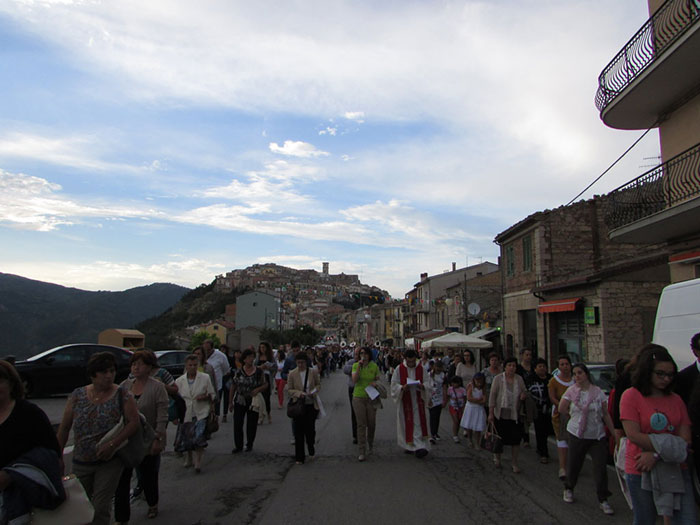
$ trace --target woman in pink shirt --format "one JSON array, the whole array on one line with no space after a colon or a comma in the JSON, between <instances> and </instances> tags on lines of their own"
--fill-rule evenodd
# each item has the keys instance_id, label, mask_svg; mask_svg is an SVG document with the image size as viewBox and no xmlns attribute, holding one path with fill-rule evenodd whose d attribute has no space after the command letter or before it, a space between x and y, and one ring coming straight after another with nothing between
<instances>
[{"instance_id":1,"label":"woman in pink shirt","mask_svg":"<svg viewBox=\"0 0 700 525\"><path fill-rule=\"evenodd\" d=\"M668 522L672 518L674 523L697 523L696 511L690 474L684 461L677 462L683 481L683 493L675 492L671 500L679 500L678 508L661 507L661 500L650 490L643 488L643 474L654 470L658 463L664 465L664 471L674 462L662 461L667 450L654 447L658 434L671 434L679 438L671 441L683 451L691 439L691 424L685 404L679 396L673 392L674 381L677 374L677 365L664 347L650 343L640 351L636 367L632 371L632 387L623 392L620 403L620 417L628 441L625 457L625 472L633 506L634 524L654 524L658 515L663 515ZM663 471L656 471L657 476Z\"/></svg>"}]
</instances>

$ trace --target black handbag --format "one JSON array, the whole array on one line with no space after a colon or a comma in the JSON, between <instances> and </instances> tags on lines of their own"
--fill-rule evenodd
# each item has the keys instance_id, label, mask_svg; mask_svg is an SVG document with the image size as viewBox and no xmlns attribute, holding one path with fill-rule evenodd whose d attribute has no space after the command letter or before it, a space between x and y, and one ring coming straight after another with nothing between
<instances>
[{"instance_id":1,"label":"black handbag","mask_svg":"<svg viewBox=\"0 0 700 525\"><path fill-rule=\"evenodd\" d=\"M493 423L489 423L487 430L482 437L480 445L483 449L495 454L499 454L503 452L503 445L502 438L499 436Z\"/></svg>"},{"instance_id":2,"label":"black handbag","mask_svg":"<svg viewBox=\"0 0 700 525\"><path fill-rule=\"evenodd\" d=\"M288 401L287 410L287 416L293 419L304 415L306 407L305 406L305 402L303 398L299 397L300 398L292 398ZM305 391L306 389L308 378L311 372L311 371L307 369L307 373L304 381L303 390Z\"/></svg>"}]
</instances>

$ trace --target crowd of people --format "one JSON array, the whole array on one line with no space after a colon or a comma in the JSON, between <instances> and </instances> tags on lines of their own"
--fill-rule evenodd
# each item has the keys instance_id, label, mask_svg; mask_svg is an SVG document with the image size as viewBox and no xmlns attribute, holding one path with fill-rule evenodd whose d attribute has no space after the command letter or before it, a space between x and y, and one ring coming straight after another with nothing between
<instances>
[{"instance_id":1,"label":"crowd of people","mask_svg":"<svg viewBox=\"0 0 700 525\"><path fill-rule=\"evenodd\" d=\"M540 463L549 463L548 438L554 434L564 502L572 503L586 455L590 455L596 495L602 512L613 515L608 484L609 441L614 440L632 504L635 524L654 523L658 514L668 523L698 523L687 454L691 444L700 445L700 333L690 343L697 362L680 372L665 347L647 344L630 360L619 360L617 383L609 396L594 383L586 364L572 363L568 355L559 356L555 373L550 375L547 362L526 348L501 362L499 354L489 353L480 371L472 350L418 351L349 345L303 349L297 341L274 350L268 343L232 353L224 344L217 350L209 339L187 356L184 373L177 380L159 366L154 352L140 349L131 355L131 376L120 384L115 383L116 361L111 353L94 353L86 366L89 383L70 394L57 433L37 405L26 402L18 373L10 363L0 360L0 523L10 522L38 508L55 509L63 503L63 452L73 429L72 469L93 505L95 524L110 524L112 510L117 524L130 521L130 502L142 493L148 505L147 519L158 515L160 457L166 446L166 426L171 422L177 426L173 447L185 467L202 473L202 458L210 437L231 412L233 416L233 454L252 451L259 425L272 422L272 403L282 409L287 399L295 461L299 466L316 454L316 420L324 410L320 396L322 378L339 369L347 375L352 436L360 463L373 453L377 410L389 393L396 403L396 444L407 453L423 459L439 441L442 410L449 411L452 442L474 449L489 448L495 469L501 469L503 447L510 448L510 471L520 475L519 449L530 446L530 430L532 426ZM127 461L124 453L135 438L149 434L147 444L136 460ZM27 483L26 464L45 473L42 483Z\"/></svg>"}]
</instances>

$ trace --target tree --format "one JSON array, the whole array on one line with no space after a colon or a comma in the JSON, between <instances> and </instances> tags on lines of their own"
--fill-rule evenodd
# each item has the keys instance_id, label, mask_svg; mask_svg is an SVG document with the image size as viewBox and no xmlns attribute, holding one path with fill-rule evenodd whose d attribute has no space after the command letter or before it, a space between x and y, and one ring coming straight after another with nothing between
<instances>
[{"instance_id":1,"label":"tree","mask_svg":"<svg viewBox=\"0 0 700 525\"><path fill-rule=\"evenodd\" d=\"M211 339L215 348L220 347L221 343L218 336L210 334L204 331L200 331L195 334L190 340L188 348L191 351L198 346L201 346L206 339Z\"/></svg>"}]
</instances>

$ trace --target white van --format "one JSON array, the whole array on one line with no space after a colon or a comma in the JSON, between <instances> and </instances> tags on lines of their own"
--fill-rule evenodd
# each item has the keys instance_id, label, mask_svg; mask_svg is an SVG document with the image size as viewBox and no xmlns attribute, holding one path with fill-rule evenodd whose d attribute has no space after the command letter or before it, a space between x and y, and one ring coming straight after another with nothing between
<instances>
[{"instance_id":1,"label":"white van","mask_svg":"<svg viewBox=\"0 0 700 525\"><path fill-rule=\"evenodd\" d=\"M654 328L653 342L667 348L678 366L679 371L693 363L695 358L690 349L690 341L693 335L700 332L700 278L665 286L663 290L659 301Z\"/></svg>"}]
</instances>

